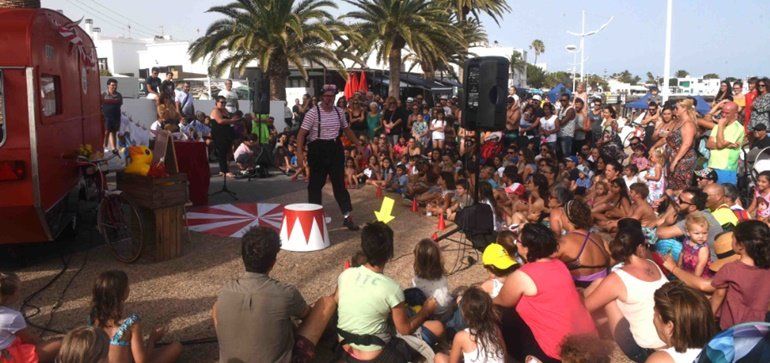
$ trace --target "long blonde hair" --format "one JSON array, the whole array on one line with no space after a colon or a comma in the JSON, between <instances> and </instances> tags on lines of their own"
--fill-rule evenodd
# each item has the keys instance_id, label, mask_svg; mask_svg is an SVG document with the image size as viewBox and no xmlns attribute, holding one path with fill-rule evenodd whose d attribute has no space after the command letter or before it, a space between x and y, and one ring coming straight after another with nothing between
<instances>
[{"instance_id":1,"label":"long blonde hair","mask_svg":"<svg viewBox=\"0 0 770 363\"><path fill-rule=\"evenodd\" d=\"M686 98L679 101L678 104L679 105L685 109L685 114L689 117L691 122L696 122L697 120L697 114L695 110L694 100L687 98Z\"/></svg>"},{"instance_id":2,"label":"long blonde hair","mask_svg":"<svg viewBox=\"0 0 770 363\"><path fill-rule=\"evenodd\" d=\"M102 361L107 357L109 348L109 339L105 332L100 328L92 327L80 327L71 331L64 337L61 348L59 353L58 362L63 363L93 363Z\"/></svg>"}]
</instances>

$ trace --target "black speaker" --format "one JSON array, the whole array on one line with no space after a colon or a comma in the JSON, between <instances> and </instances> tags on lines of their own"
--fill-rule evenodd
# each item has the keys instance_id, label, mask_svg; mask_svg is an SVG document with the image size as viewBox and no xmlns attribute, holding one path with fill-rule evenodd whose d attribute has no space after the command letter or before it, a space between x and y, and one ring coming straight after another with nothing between
<instances>
[{"instance_id":1,"label":"black speaker","mask_svg":"<svg viewBox=\"0 0 770 363\"><path fill-rule=\"evenodd\" d=\"M269 78L265 76L260 68L248 68L242 73L248 80L250 91L250 98L253 102L253 112L256 114L268 114L270 110L269 109L270 94L269 85Z\"/></svg>"},{"instance_id":2,"label":"black speaker","mask_svg":"<svg viewBox=\"0 0 770 363\"><path fill-rule=\"evenodd\" d=\"M462 109L462 126L468 130L480 130L499 131L504 130L506 119L506 99L510 64L508 59L501 57L478 57L467 61L464 68L464 73Z\"/></svg>"}]
</instances>

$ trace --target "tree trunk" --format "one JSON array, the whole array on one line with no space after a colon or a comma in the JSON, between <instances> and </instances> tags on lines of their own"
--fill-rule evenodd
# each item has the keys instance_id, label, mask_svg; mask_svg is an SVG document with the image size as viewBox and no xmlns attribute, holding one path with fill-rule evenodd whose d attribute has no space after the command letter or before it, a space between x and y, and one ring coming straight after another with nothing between
<instances>
[{"instance_id":1,"label":"tree trunk","mask_svg":"<svg viewBox=\"0 0 770 363\"><path fill-rule=\"evenodd\" d=\"M270 82L269 86L270 94L270 100L279 100L286 101L286 84L289 73L288 61L284 56L283 59L271 59L269 65L267 72Z\"/></svg>"},{"instance_id":2,"label":"tree trunk","mask_svg":"<svg viewBox=\"0 0 770 363\"><path fill-rule=\"evenodd\" d=\"M41 0L0 0L0 8L41 8Z\"/></svg>"},{"instance_id":3,"label":"tree trunk","mask_svg":"<svg viewBox=\"0 0 770 363\"><path fill-rule=\"evenodd\" d=\"M432 82L435 78L435 71L432 66L432 65L426 62L421 62L420 65L422 69L424 75L423 78L428 81Z\"/></svg>"},{"instance_id":4,"label":"tree trunk","mask_svg":"<svg viewBox=\"0 0 770 363\"><path fill-rule=\"evenodd\" d=\"M388 96L392 96L398 99L400 95L400 83L401 61L401 48L393 47L390 52L388 59L390 75L389 76L389 89Z\"/></svg>"}]
</instances>

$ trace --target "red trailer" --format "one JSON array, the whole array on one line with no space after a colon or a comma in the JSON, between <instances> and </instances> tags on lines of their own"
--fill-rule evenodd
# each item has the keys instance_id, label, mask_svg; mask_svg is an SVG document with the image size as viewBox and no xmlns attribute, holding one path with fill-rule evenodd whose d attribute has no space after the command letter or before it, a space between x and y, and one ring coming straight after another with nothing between
<instances>
[{"instance_id":1,"label":"red trailer","mask_svg":"<svg viewBox=\"0 0 770 363\"><path fill-rule=\"evenodd\" d=\"M103 124L101 120L99 72L96 62L96 52L92 40L77 24L60 13L46 9L0 9L0 244L51 241L69 223L67 210L69 197L79 182L78 167L75 160L66 156L74 154L81 144L91 144L97 151L102 146Z\"/></svg>"}]
</instances>

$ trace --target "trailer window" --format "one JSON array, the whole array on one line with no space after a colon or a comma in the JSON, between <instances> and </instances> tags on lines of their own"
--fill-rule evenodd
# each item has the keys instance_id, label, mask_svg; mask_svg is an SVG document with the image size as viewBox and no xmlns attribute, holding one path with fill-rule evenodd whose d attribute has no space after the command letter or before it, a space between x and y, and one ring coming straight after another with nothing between
<instances>
[{"instance_id":1,"label":"trailer window","mask_svg":"<svg viewBox=\"0 0 770 363\"><path fill-rule=\"evenodd\" d=\"M3 75L3 72L4 71L0 70L0 147L5 144L6 134L6 125L5 104L4 81Z\"/></svg>"},{"instance_id":2,"label":"trailer window","mask_svg":"<svg viewBox=\"0 0 770 363\"><path fill-rule=\"evenodd\" d=\"M40 79L41 100L41 104L43 116L52 116L61 113L60 77L51 75L42 75Z\"/></svg>"}]
</instances>

